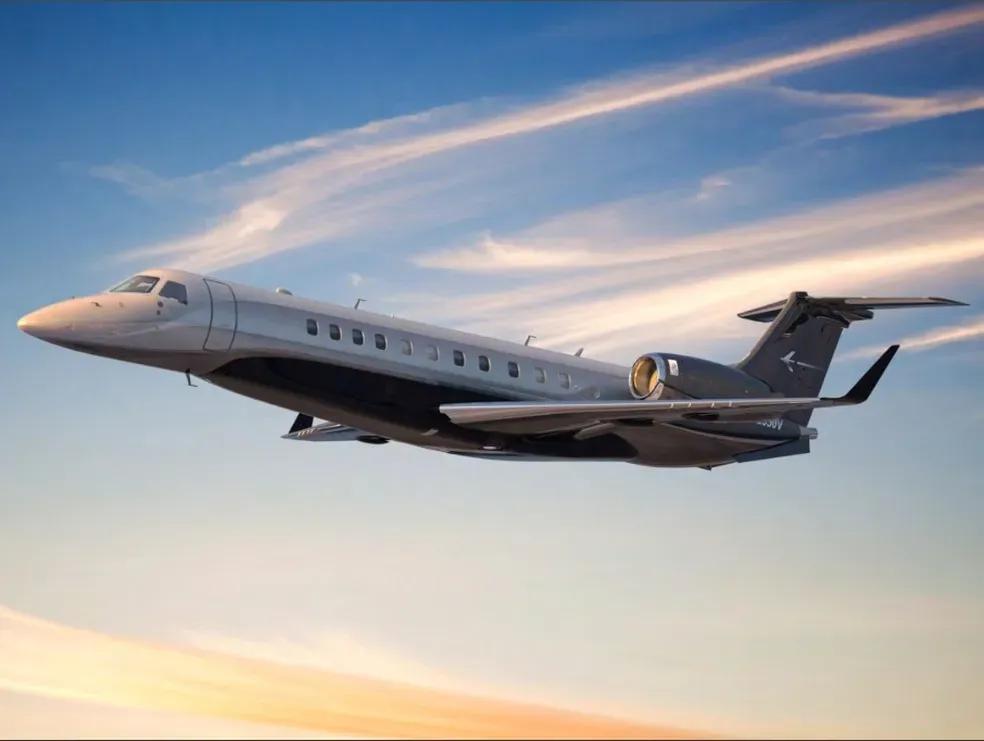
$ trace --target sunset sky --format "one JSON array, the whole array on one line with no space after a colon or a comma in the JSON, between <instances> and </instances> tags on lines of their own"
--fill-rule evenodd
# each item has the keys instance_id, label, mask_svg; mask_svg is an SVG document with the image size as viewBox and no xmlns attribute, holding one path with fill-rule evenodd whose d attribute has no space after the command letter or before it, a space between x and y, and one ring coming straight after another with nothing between
<instances>
[{"instance_id":1,"label":"sunset sky","mask_svg":"<svg viewBox=\"0 0 984 741\"><path fill-rule=\"evenodd\" d=\"M496 732L537 719L543 729L790 736L980 736L984 731L984 499L980 468L984 419L984 4L908 3L151 4L0 5L0 396L0 737L393 733L419 721L423 734ZM648 469L621 464L509 464L468 460L407 447L284 442L291 414L176 375L65 351L17 332L16 318L46 303L99 290L148 266L180 267L348 305L362 297L373 310L539 345L626 364L645 351L676 351L734 363L764 328L734 315L799 290L828 295L934 295L966 301L969 307L884 313L845 332L824 392L842 394L889 343L904 347L866 406L816 412L812 454L705 471ZM480 726L489 701L501 726Z\"/></svg>"}]
</instances>

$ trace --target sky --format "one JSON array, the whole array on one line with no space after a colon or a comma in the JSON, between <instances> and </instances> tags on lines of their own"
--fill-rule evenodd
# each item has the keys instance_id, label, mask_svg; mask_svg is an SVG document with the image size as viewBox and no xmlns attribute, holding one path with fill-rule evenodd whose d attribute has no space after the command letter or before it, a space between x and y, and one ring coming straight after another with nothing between
<instances>
[{"instance_id":1,"label":"sky","mask_svg":"<svg viewBox=\"0 0 984 741\"><path fill-rule=\"evenodd\" d=\"M541 732L978 738L984 731L984 540L980 477L984 352L984 5L935 3L733 3L188 4L4 5L0 8L0 389L0 736L254 736L412 733L486 735L536 723ZM68 352L18 333L16 318L49 302L97 291L149 266L179 267L347 305L362 297L373 310L539 345L629 365L642 352L671 351L737 362L764 328L734 315L803 289L818 295L933 295L963 300L969 307L886 312L845 332L823 392L842 394L889 343L903 348L870 401L860 408L817 411L812 454L700 472L605 463L515 464L460 459L401 445L303 445L280 439L292 415L171 373Z\"/></svg>"}]
</instances>

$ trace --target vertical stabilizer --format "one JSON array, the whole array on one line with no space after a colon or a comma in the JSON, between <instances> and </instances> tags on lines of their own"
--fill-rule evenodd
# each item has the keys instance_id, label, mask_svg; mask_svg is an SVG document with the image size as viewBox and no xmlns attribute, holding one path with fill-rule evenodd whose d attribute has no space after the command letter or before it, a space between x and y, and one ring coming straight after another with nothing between
<instances>
[{"instance_id":1,"label":"vertical stabilizer","mask_svg":"<svg viewBox=\"0 0 984 741\"><path fill-rule=\"evenodd\" d=\"M765 382L776 392L785 396L800 397L818 396L841 334L852 322L872 318L874 309L966 305L959 302L942 298L814 298L803 292L794 292L785 300L743 312L738 316L754 321L771 322L770 326L745 358L736 367ZM811 414L810 409L788 413L786 417L801 425L807 425Z\"/></svg>"}]
</instances>

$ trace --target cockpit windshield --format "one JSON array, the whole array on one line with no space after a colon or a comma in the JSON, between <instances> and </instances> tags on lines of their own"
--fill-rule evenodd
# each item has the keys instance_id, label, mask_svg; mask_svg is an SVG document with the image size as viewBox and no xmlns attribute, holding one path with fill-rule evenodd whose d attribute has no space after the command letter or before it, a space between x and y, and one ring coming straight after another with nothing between
<instances>
[{"instance_id":1,"label":"cockpit windshield","mask_svg":"<svg viewBox=\"0 0 984 741\"><path fill-rule=\"evenodd\" d=\"M150 293L159 281L157 277L142 275L137 275L126 280L109 289L109 292L136 293Z\"/></svg>"}]
</instances>

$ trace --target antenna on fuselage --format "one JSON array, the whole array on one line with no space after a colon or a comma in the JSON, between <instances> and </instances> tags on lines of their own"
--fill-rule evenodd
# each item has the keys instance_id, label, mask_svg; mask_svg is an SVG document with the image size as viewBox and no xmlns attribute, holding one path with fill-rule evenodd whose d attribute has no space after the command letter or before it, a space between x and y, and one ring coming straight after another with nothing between
<instances>
[{"instance_id":1,"label":"antenna on fuselage","mask_svg":"<svg viewBox=\"0 0 984 741\"><path fill-rule=\"evenodd\" d=\"M585 348L582 345L574 354L574 356L580 358Z\"/></svg>"},{"instance_id":2,"label":"antenna on fuselage","mask_svg":"<svg viewBox=\"0 0 984 741\"><path fill-rule=\"evenodd\" d=\"M355 309L359 309L361 303L362 303L367 300L363 298L357 298L353 308Z\"/></svg>"},{"instance_id":3,"label":"antenna on fuselage","mask_svg":"<svg viewBox=\"0 0 984 741\"><path fill-rule=\"evenodd\" d=\"M537 339L535 335L529 334L524 342L524 346L529 346L531 340Z\"/></svg>"}]
</instances>

